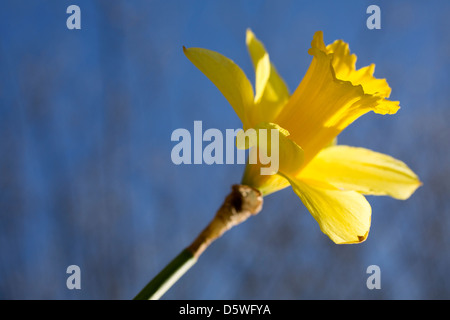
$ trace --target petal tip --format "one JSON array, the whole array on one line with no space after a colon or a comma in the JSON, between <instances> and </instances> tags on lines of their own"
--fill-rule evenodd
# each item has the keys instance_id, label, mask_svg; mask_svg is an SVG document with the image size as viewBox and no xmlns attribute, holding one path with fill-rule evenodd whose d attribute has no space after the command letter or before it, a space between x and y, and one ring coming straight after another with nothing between
<instances>
[{"instance_id":1,"label":"petal tip","mask_svg":"<svg viewBox=\"0 0 450 320\"><path fill-rule=\"evenodd\" d=\"M253 32L250 28L247 28L246 31L246 41L247 47L251 41L255 38L255 36Z\"/></svg>"},{"instance_id":2,"label":"petal tip","mask_svg":"<svg viewBox=\"0 0 450 320\"><path fill-rule=\"evenodd\" d=\"M313 37L313 39L311 43L311 48L316 48L321 50L324 51L326 50L323 38L323 31L319 30L320 31L316 31Z\"/></svg>"},{"instance_id":3,"label":"petal tip","mask_svg":"<svg viewBox=\"0 0 450 320\"><path fill-rule=\"evenodd\" d=\"M339 245L352 244L359 244L366 241L368 237L369 231L369 230L363 235L356 235L356 237L354 240L346 241L336 241L332 239L335 243Z\"/></svg>"}]
</instances>

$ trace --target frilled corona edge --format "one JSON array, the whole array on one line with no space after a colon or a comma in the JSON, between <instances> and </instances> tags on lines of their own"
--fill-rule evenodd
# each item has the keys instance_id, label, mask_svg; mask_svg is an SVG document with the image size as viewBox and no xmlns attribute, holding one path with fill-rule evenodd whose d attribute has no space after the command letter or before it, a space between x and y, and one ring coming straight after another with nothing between
<instances>
[{"instance_id":1,"label":"frilled corona edge","mask_svg":"<svg viewBox=\"0 0 450 320\"><path fill-rule=\"evenodd\" d=\"M251 187L244 185L233 185L231 193L225 198L224 202L217 212L215 216L208 226L204 229L187 249L189 251L197 258L201 255L206 248L215 240L221 236L224 232L248 219L250 216L255 215L261 211L263 204L263 197L260 191Z\"/></svg>"}]
</instances>

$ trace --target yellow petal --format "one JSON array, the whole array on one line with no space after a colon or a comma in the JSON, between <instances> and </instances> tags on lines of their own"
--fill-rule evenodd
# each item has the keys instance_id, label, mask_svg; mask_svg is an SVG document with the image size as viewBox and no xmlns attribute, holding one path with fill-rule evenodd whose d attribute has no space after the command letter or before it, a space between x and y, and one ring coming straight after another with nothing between
<instances>
[{"instance_id":1,"label":"yellow petal","mask_svg":"<svg viewBox=\"0 0 450 320\"><path fill-rule=\"evenodd\" d=\"M251 116L253 125L263 122L272 122L286 103L290 96L289 91L285 83L270 60L269 56L262 42L256 38L252 31L248 28L246 38L247 47L255 69L255 86L256 90L255 101L256 106L253 111Z\"/></svg>"},{"instance_id":2,"label":"yellow petal","mask_svg":"<svg viewBox=\"0 0 450 320\"><path fill-rule=\"evenodd\" d=\"M258 159L257 163L248 163L243 177L242 184L248 185L261 191L264 196L288 186L289 184L285 179L275 174L282 171L285 174L295 175L301 167L304 158L304 154L302 148L289 138L289 132L275 124L271 123L260 123L254 128L257 133L257 149L252 149L258 153ZM264 156L270 154L270 167L276 169L271 175L261 173L261 168L266 168L268 161L264 160L262 165L261 160ZM237 148L243 148L248 147L243 144L241 139L237 139ZM244 134L241 130L237 136ZM272 136L272 129L276 135ZM265 134L263 135L261 130L264 130Z\"/></svg>"},{"instance_id":3,"label":"yellow petal","mask_svg":"<svg viewBox=\"0 0 450 320\"><path fill-rule=\"evenodd\" d=\"M243 124L245 128L248 122L247 118L247 114L253 107L253 89L251 84L245 74L238 65L236 65L233 61L217 52L201 48L187 48L183 47L184 52L188 59L212 81L222 93L234 109Z\"/></svg>"},{"instance_id":4,"label":"yellow petal","mask_svg":"<svg viewBox=\"0 0 450 320\"><path fill-rule=\"evenodd\" d=\"M301 172L299 177L303 179L314 179L327 182L339 188L357 191L364 194L373 195L388 195L397 199L408 199L421 184L417 176L405 163L390 156L363 148L359 148L341 145L323 149Z\"/></svg>"},{"instance_id":5,"label":"yellow petal","mask_svg":"<svg viewBox=\"0 0 450 320\"><path fill-rule=\"evenodd\" d=\"M365 93L362 85L338 79L333 68L334 54L327 52L323 39L322 32L317 32L312 42L312 48L308 51L314 57L304 78L274 122L285 128L291 133L291 137L297 144L302 146L305 153L304 166L322 149L329 144L338 134L359 117L370 111L385 114L395 113L398 109L398 103L389 101L378 95Z\"/></svg>"},{"instance_id":6,"label":"yellow petal","mask_svg":"<svg viewBox=\"0 0 450 320\"><path fill-rule=\"evenodd\" d=\"M262 96L268 80L270 75L270 61L269 56L264 47L262 43L256 38L251 30L247 28L246 38L246 42L255 70L256 77L255 78L255 101L259 101Z\"/></svg>"},{"instance_id":7,"label":"yellow petal","mask_svg":"<svg viewBox=\"0 0 450 320\"><path fill-rule=\"evenodd\" d=\"M304 204L319 224L321 230L333 241L338 244L359 243L363 241L367 238L369 232L371 220L371 206L362 194L352 191L342 191L337 189L330 185L311 180L289 179L294 191L300 198Z\"/></svg>"}]
</instances>

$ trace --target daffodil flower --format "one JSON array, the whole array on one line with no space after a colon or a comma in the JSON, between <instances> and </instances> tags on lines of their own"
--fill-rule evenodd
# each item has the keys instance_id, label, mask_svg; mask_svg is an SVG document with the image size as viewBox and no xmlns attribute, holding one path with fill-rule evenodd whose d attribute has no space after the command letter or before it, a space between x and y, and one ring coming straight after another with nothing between
<instances>
[{"instance_id":1,"label":"daffodil flower","mask_svg":"<svg viewBox=\"0 0 450 320\"><path fill-rule=\"evenodd\" d=\"M313 58L304 78L292 95L269 58L267 51L251 30L247 30L246 42L255 70L255 93L252 85L240 67L228 58L216 52L201 48L183 48L185 56L215 84L231 105L241 121L244 129L275 129L279 139L268 143L278 143L279 159L279 171L274 175L261 175L262 163L247 163L241 184L234 186L213 219L191 244L178 255L154 278L142 290L134 299L158 299L193 265L208 246L230 228L241 223L261 210L264 197L290 185L316 220L324 233L337 244L362 242L368 237L371 220L371 207L364 195L386 195L398 199L408 199L421 184L417 176L406 164L387 155L366 149L336 144L336 138L344 129L359 117L370 111L380 114L395 114L399 108L399 102L388 100L391 90L386 80L374 78L374 64L356 70L356 56L350 53L348 43L338 40L328 46L324 44L322 31L316 32L308 52ZM267 147L257 138L256 147ZM244 142L238 148L251 147Z\"/></svg>"},{"instance_id":2,"label":"daffodil flower","mask_svg":"<svg viewBox=\"0 0 450 320\"><path fill-rule=\"evenodd\" d=\"M399 109L399 102L388 100L391 90L385 79L378 79L373 76L375 64L356 70L356 55L350 53L348 44L341 40L325 46L321 30L315 33L308 53L313 57L305 76L292 95L270 59L265 47L255 36L251 30L247 30L246 42L255 70L255 94L252 85L240 67L231 60L217 52L200 48L183 48L187 58L214 83L231 105L242 122L244 130L251 128L279 128L280 170L276 175L261 175L259 164L247 164L242 183L261 191L264 196L282 189L290 185L319 224L322 231L338 244L362 242L368 237L371 220L371 207L364 195L386 195L399 199L407 199L421 184L417 176L406 164L387 155L366 149L334 144L336 137L356 119L370 111L380 114L395 114Z\"/></svg>"}]
</instances>

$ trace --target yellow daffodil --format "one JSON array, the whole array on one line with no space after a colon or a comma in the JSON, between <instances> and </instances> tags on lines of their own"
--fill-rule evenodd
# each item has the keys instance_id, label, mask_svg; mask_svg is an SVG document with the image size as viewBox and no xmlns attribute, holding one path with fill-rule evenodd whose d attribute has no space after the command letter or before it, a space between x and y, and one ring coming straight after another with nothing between
<instances>
[{"instance_id":1,"label":"yellow daffodil","mask_svg":"<svg viewBox=\"0 0 450 320\"><path fill-rule=\"evenodd\" d=\"M290 185L320 225L321 230L336 243L359 243L366 239L370 228L371 208L364 195L386 195L399 199L407 199L421 184L417 176L404 163L389 156L366 149L334 144L337 135L359 117L370 111L380 114L396 114L400 103L388 100L391 90L386 80L373 77L374 65L355 70L356 56L351 54L347 43L338 40L328 46L324 44L322 31L316 32L308 52L313 58L304 78L292 95L272 63L263 45L248 29L246 42L255 70L255 94L252 85L240 67L228 58L216 52L200 48L184 48L185 56L216 85L234 109L242 122L244 130L251 128L275 128L279 130L280 168L277 175L260 175L260 164L247 164L242 183L261 191L264 196L284 188Z\"/></svg>"}]
</instances>

